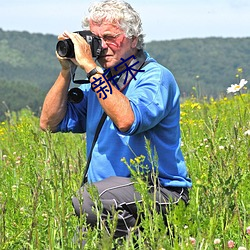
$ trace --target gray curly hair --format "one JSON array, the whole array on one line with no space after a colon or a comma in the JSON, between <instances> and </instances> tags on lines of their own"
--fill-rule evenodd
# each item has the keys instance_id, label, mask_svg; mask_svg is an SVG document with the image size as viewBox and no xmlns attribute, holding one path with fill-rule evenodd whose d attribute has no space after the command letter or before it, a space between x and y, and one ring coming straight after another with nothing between
<instances>
[{"instance_id":1,"label":"gray curly hair","mask_svg":"<svg viewBox=\"0 0 250 250\"><path fill-rule=\"evenodd\" d=\"M107 21L111 23L117 23L122 30L124 31L127 38L131 38L136 37L138 38L137 49L143 49L144 45L144 36L142 33L143 29L142 28L142 23L139 14L132 8L130 4L124 1L118 0L103 0L105 1L97 2L90 6L89 11L89 15L84 18L82 23L82 27L88 29L89 27L90 20L99 24L105 19Z\"/></svg>"}]
</instances>

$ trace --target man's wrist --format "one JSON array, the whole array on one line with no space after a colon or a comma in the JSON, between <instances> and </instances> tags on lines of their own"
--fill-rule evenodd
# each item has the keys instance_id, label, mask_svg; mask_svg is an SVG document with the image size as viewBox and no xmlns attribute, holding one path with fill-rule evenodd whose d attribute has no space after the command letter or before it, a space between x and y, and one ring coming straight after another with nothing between
<instances>
[{"instance_id":1,"label":"man's wrist","mask_svg":"<svg viewBox=\"0 0 250 250\"><path fill-rule=\"evenodd\" d=\"M69 79L71 77L70 74L70 69L62 69L60 73L62 77L67 78L65 79Z\"/></svg>"},{"instance_id":2,"label":"man's wrist","mask_svg":"<svg viewBox=\"0 0 250 250\"><path fill-rule=\"evenodd\" d=\"M95 67L87 73L87 78L90 80L93 76L98 75L96 74L102 75L104 72L102 68L98 66Z\"/></svg>"}]
</instances>

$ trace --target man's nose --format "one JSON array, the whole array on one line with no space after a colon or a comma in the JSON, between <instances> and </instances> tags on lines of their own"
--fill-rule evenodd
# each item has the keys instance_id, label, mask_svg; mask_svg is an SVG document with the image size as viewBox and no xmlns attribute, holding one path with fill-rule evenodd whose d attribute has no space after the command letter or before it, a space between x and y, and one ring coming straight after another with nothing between
<instances>
[{"instance_id":1,"label":"man's nose","mask_svg":"<svg viewBox=\"0 0 250 250\"><path fill-rule=\"evenodd\" d=\"M101 39L102 43L102 47L103 49L107 49L108 47L108 46L104 39L102 37Z\"/></svg>"}]
</instances>

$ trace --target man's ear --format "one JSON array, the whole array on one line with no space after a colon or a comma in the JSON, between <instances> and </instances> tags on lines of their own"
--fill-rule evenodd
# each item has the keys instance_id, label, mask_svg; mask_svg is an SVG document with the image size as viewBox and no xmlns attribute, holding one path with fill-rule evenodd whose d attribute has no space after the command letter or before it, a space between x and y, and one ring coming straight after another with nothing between
<instances>
[{"instance_id":1,"label":"man's ear","mask_svg":"<svg viewBox=\"0 0 250 250\"><path fill-rule=\"evenodd\" d=\"M138 41L138 37L132 37L131 47L134 49L135 48L136 48Z\"/></svg>"}]
</instances>

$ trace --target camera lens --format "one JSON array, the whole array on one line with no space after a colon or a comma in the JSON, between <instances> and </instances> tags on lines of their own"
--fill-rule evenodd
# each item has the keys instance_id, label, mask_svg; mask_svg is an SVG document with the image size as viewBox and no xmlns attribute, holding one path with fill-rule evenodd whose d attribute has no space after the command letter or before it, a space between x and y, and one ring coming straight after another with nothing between
<instances>
[{"instance_id":1,"label":"camera lens","mask_svg":"<svg viewBox=\"0 0 250 250\"><path fill-rule=\"evenodd\" d=\"M74 56L74 46L71 40L69 39L65 39L67 40L58 41L56 48L56 50L59 56L64 57L73 58Z\"/></svg>"},{"instance_id":2,"label":"camera lens","mask_svg":"<svg viewBox=\"0 0 250 250\"><path fill-rule=\"evenodd\" d=\"M81 89L77 88L73 88L69 90L68 95L68 100L73 103L79 103L83 100L84 96L83 91Z\"/></svg>"}]
</instances>

